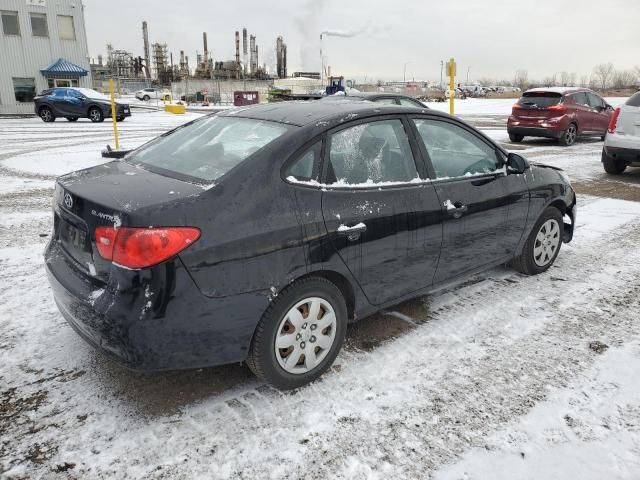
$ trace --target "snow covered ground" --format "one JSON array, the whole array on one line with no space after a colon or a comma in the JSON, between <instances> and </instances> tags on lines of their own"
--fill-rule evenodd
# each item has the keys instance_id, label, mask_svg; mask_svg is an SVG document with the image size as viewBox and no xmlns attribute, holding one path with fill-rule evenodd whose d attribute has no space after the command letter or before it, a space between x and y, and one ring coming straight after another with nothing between
<instances>
[{"instance_id":1,"label":"snow covered ground","mask_svg":"<svg viewBox=\"0 0 640 480\"><path fill-rule=\"evenodd\" d=\"M122 370L84 343L66 324L53 303L42 266L42 252L51 228L50 202L54 175L103 161L98 154L110 140L110 125L86 122L45 124L37 119L0 120L0 478L346 478L350 479L427 478L458 480L563 478L600 479L636 479L640 477L640 327L638 323L640 274L640 203L619 198L640 199L637 170L613 179L602 172L599 155L602 141L582 141L567 150L545 140L532 140L513 147L529 158L565 167L581 192L575 241L563 247L556 265L546 274L528 278L504 267L476 276L460 286L402 304L350 327L346 346L333 369L318 382L294 392L282 393L260 383L241 365L190 371L144 375ZM172 127L196 117L136 112L120 126L124 146L135 146ZM498 107L479 107L482 117L497 119L485 132L510 147Z\"/></svg>"}]
</instances>

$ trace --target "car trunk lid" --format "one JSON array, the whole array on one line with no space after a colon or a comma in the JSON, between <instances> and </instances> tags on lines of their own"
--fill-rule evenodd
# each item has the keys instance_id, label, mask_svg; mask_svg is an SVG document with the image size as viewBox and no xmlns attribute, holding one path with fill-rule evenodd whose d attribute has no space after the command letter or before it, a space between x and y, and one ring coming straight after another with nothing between
<instances>
[{"instance_id":1,"label":"car trunk lid","mask_svg":"<svg viewBox=\"0 0 640 480\"><path fill-rule=\"evenodd\" d=\"M562 101L562 94L554 92L541 91L543 92L525 92L515 105L513 111L513 115L520 117L541 119L554 117L559 115L558 107Z\"/></svg>"},{"instance_id":2,"label":"car trunk lid","mask_svg":"<svg viewBox=\"0 0 640 480\"><path fill-rule=\"evenodd\" d=\"M112 162L63 176L57 180L54 198L54 227L53 240L58 242L67 256L71 258L81 271L106 281L112 263L101 258L95 244L95 229L100 226L127 226L140 227L185 225L184 204L204 192L203 186L150 172L142 168L123 162Z\"/></svg>"}]
</instances>

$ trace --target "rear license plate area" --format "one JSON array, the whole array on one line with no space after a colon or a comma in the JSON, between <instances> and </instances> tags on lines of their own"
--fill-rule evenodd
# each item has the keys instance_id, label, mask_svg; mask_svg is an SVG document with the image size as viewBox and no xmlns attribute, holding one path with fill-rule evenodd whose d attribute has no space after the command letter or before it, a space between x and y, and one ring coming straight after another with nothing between
<instances>
[{"instance_id":1,"label":"rear license plate area","mask_svg":"<svg viewBox=\"0 0 640 480\"><path fill-rule=\"evenodd\" d=\"M75 260L86 270L87 264L92 262L92 254L90 238L86 226L62 215L56 215L57 234L57 238L66 253Z\"/></svg>"}]
</instances>

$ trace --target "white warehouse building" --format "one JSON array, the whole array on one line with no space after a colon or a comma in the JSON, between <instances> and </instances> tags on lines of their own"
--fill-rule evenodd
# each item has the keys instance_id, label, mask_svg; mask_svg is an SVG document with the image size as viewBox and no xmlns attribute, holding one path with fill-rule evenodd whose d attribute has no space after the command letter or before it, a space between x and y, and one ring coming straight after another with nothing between
<instances>
[{"instance_id":1,"label":"white warehouse building","mask_svg":"<svg viewBox=\"0 0 640 480\"><path fill-rule=\"evenodd\" d=\"M34 113L33 97L46 88L76 86L91 88L91 75L84 17L84 7L81 0L0 0L0 114Z\"/></svg>"}]
</instances>

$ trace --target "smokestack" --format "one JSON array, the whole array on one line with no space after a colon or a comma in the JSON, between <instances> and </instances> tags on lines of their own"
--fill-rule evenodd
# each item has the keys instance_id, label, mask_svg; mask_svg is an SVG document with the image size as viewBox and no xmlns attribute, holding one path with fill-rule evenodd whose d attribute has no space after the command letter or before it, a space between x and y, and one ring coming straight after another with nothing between
<instances>
[{"instance_id":1,"label":"smokestack","mask_svg":"<svg viewBox=\"0 0 640 480\"><path fill-rule=\"evenodd\" d=\"M247 38L247 29L243 27L242 35L243 33L243 62L245 71L249 70L248 69L247 60L248 51Z\"/></svg>"},{"instance_id":2,"label":"smokestack","mask_svg":"<svg viewBox=\"0 0 640 480\"><path fill-rule=\"evenodd\" d=\"M235 58L236 63L239 67L240 63L240 40L239 31L235 31L235 47L236 51Z\"/></svg>"},{"instance_id":3,"label":"smokestack","mask_svg":"<svg viewBox=\"0 0 640 480\"><path fill-rule=\"evenodd\" d=\"M283 67L283 74L282 78L287 78L287 46L285 43L283 46L283 51L282 55L283 61L282 59Z\"/></svg>"},{"instance_id":4,"label":"smokestack","mask_svg":"<svg viewBox=\"0 0 640 480\"><path fill-rule=\"evenodd\" d=\"M258 45L256 45L255 48L255 60L254 58L256 69L256 73L258 69Z\"/></svg>"},{"instance_id":5,"label":"smokestack","mask_svg":"<svg viewBox=\"0 0 640 480\"><path fill-rule=\"evenodd\" d=\"M144 48L145 62L145 66L146 78L150 80L150 59L149 42L147 22L143 20L142 24L143 36Z\"/></svg>"},{"instance_id":6,"label":"smokestack","mask_svg":"<svg viewBox=\"0 0 640 480\"><path fill-rule=\"evenodd\" d=\"M282 66L283 40L282 36L278 36L276 42L276 74L278 78L283 78L282 73Z\"/></svg>"},{"instance_id":7,"label":"smokestack","mask_svg":"<svg viewBox=\"0 0 640 480\"><path fill-rule=\"evenodd\" d=\"M207 33L205 32L203 32L203 38L204 56L204 62L207 63L208 59L208 54L207 37Z\"/></svg>"},{"instance_id":8,"label":"smokestack","mask_svg":"<svg viewBox=\"0 0 640 480\"><path fill-rule=\"evenodd\" d=\"M255 36L251 35L250 34L249 40L250 38L249 55L249 70L251 74L255 73L254 68L254 60L255 40Z\"/></svg>"}]
</instances>

